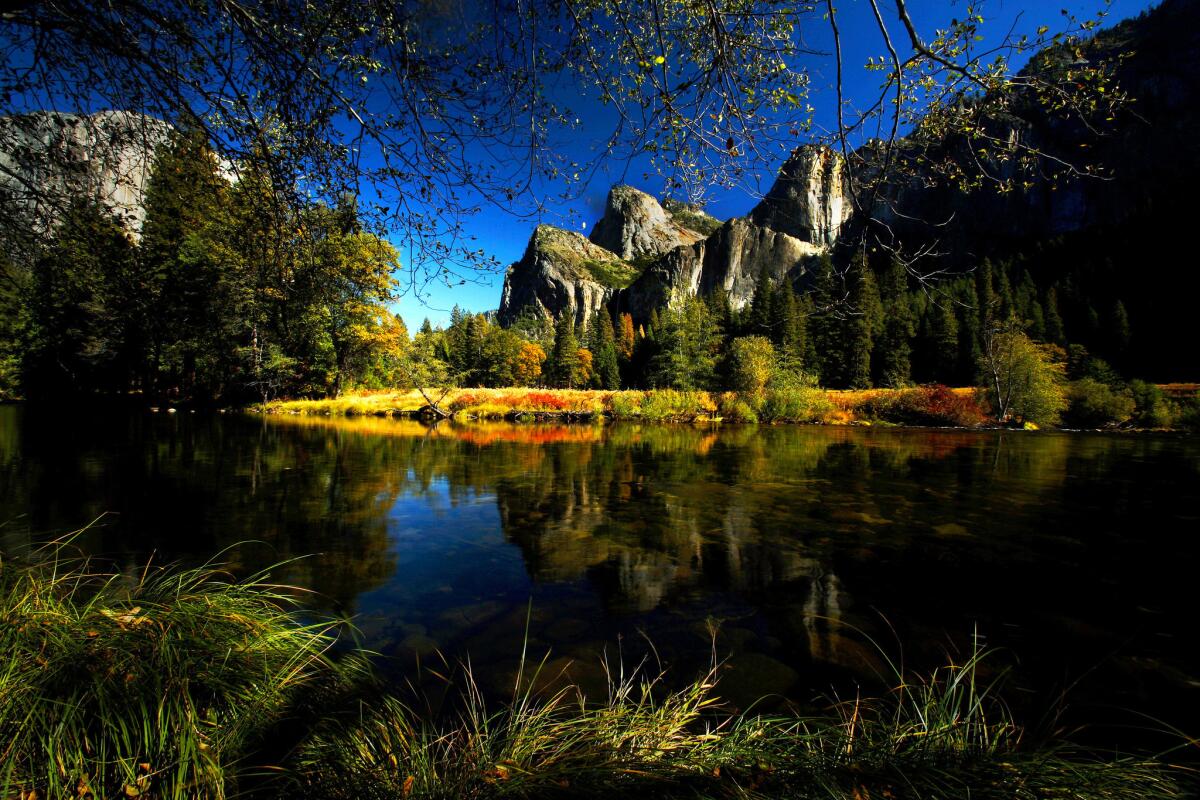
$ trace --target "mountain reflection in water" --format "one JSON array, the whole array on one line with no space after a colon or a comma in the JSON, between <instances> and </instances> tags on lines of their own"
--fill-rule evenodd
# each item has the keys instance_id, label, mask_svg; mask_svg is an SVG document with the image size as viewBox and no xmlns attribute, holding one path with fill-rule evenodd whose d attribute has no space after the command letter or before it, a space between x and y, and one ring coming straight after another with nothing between
<instances>
[{"instance_id":1,"label":"mountain reflection in water","mask_svg":"<svg viewBox=\"0 0 1200 800\"><path fill-rule=\"evenodd\" d=\"M403 674L419 659L469 656L488 690L506 691L526 634L532 653L550 653L547 668L599 689L602 658L652 656L686 679L710 663L714 625L717 657L730 656L721 693L742 706L767 692L806 701L836 685L878 684L885 665L874 642L912 667L932 666L968 646L973 631L1009 652L1031 706L1082 676L1075 698L1175 716L1196 713L1200 666L1187 645L1197 602L1189 589L1199 547L1193 532L1200 506L1200 445L1185 437L805 427L423 425L406 419L151 415L63 418L0 406L0 548L9 550L73 530L110 511L78 540L86 551L116 558L133 572L149 557L197 564L217 555L242 575L284 561L271 576L315 591L305 602L354 615L365 642Z\"/></svg>"}]
</instances>

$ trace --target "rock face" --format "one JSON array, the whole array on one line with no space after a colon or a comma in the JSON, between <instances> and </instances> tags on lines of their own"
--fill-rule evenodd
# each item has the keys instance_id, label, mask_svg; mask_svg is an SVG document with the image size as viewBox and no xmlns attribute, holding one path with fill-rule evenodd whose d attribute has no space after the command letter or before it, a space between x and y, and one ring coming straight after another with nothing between
<instances>
[{"instance_id":1,"label":"rock face","mask_svg":"<svg viewBox=\"0 0 1200 800\"><path fill-rule=\"evenodd\" d=\"M722 223L692 206L670 201L665 207L652 197L628 186L616 186L610 191L604 216L595 227L589 241L577 234L542 225L536 230L522 259L511 266L506 275L499 317L502 324L510 324L522 313L533 313L554 319L571 312L579 325L601 306L630 312L638 322L647 319L652 311L688 296L706 295L717 290L727 291L735 308L749 303L759 276L765 269L773 278L796 280L805 274L809 260L827 249L828 243L807 241L744 218ZM812 218L832 243L843 212L832 199L820 218ZM807 198L826 191L821 184L800 192L792 182L791 189ZM836 167L813 173L815 180L828 182L830 174L839 177ZM794 205L773 211L781 221Z\"/></svg>"},{"instance_id":2,"label":"rock face","mask_svg":"<svg viewBox=\"0 0 1200 800\"><path fill-rule=\"evenodd\" d=\"M616 185L608 193L604 215L591 232L590 241L610 251L626 261L662 255L681 245L692 244L704 238L702 233L687 228L675 221L655 198L628 185Z\"/></svg>"},{"instance_id":3,"label":"rock face","mask_svg":"<svg viewBox=\"0 0 1200 800\"><path fill-rule=\"evenodd\" d=\"M573 314L576 325L583 325L597 309L607 304L616 291L629 285L638 274L634 266L576 233L541 224L535 230L521 260L511 265L506 274L498 319L502 325L509 325L525 312L556 319L563 314Z\"/></svg>"},{"instance_id":4,"label":"rock face","mask_svg":"<svg viewBox=\"0 0 1200 800\"><path fill-rule=\"evenodd\" d=\"M1138 327L1163 341L1184 340L1188 336L1158 319L1189 320L1200 281L1193 270L1178 269L1180 254L1190 252L1191 207L1179 200L1192 196L1200 169L1200 151L1195 133L1200 120L1200 1L1164 0L1156 9L1097 34L1092 41L1047 50L1030 61L1029 71L1067 69L1078 59L1115 63L1114 84L1133 97L1132 111L1121 112L1113 125L1095 127L1047 110L1038 97L1016 94L1002 111L978 123L989 140L1007 144L993 157L983 157L962 137L897 141L891 175L871 186L881 154L869 143L851 156L859 197L853 198L844 158L827 147L801 146L790 155L769 192L747 217L720 224L684 205L662 204L630 187L615 187L609 195L605 215L592 232L591 241L644 268L628 288L615 288L600 302L582 285L539 294L538 310L551 316L581 303L565 299L577 294L643 320L655 309L684 297L726 290L735 308L746 305L764 268L774 277L802 281L814 256L828 252L839 262L848 257L837 246L866 233L911 253L925 251L929 270L969 268L985 257L1008 258L1065 238L1082 248L1091 236L1119 231L1145 251L1125 256L1123 289L1131 316L1138 310L1128 285L1144 283L1179 287L1168 295L1146 288ZM1053 175L1040 164L1030 168L1005 155L1022 142L1063 163L1080 161L1081 155L1113 171L1107 178ZM931 163L958 164L966 174L981 168L989 177L977 188L950 183L930 169ZM1158 278L1133 280L1128 267L1142 263L1164 270ZM529 295L505 288L512 310ZM1007 178L1019 189L998 191L995 180ZM528 281L516 267L508 277ZM1100 297L1110 290L1093 287Z\"/></svg>"},{"instance_id":5,"label":"rock face","mask_svg":"<svg viewBox=\"0 0 1200 800\"><path fill-rule=\"evenodd\" d=\"M118 111L83 115L43 112L0 118L0 210L6 223L37 232L48 231L70 203L81 196L95 197L121 219L134 234L139 231L146 215L143 201L155 149L168 140L173 129L169 124L140 114Z\"/></svg>"},{"instance_id":6,"label":"rock face","mask_svg":"<svg viewBox=\"0 0 1200 800\"><path fill-rule=\"evenodd\" d=\"M726 291L734 308L741 308L751 301L757 279L765 269L776 282L786 278L795 281L805 276L810 260L824 251L823 247L755 224L745 219L734 219L727 222L705 240L689 246L681 246L654 262L621 296L622 305L638 320L647 318L653 310L676 302L686 296L706 296L718 290Z\"/></svg>"},{"instance_id":7,"label":"rock face","mask_svg":"<svg viewBox=\"0 0 1200 800\"><path fill-rule=\"evenodd\" d=\"M843 161L840 155L827 147L803 146L796 150L784 164L772 188L750 214L750 220L757 225L791 235L800 240L823 246L832 246L852 212L853 204L849 196Z\"/></svg>"}]
</instances>

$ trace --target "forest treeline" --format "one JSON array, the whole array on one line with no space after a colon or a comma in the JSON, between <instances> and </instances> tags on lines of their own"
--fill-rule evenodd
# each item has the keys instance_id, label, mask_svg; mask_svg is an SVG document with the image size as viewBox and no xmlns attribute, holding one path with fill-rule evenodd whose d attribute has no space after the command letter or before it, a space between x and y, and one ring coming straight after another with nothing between
<instances>
[{"instance_id":1,"label":"forest treeline","mask_svg":"<svg viewBox=\"0 0 1200 800\"><path fill-rule=\"evenodd\" d=\"M368 381L390 379L388 358L405 347L407 332L386 306L393 297L398 256L390 243L363 230L351 201L338 208L314 203L299 210L276 203L271 177L251 164L230 182L200 135L181 135L157 152L145 196L146 218L138 241L100 205L81 198L58 223L52 240L32 265L3 264L0 324L0 392L33 398L132 393L169 400L234 402L284 393L333 393Z\"/></svg>"},{"instance_id":2,"label":"forest treeline","mask_svg":"<svg viewBox=\"0 0 1200 800\"><path fill-rule=\"evenodd\" d=\"M455 308L445 329L424 322L414 336L389 306L396 296L398 256L391 243L365 230L351 200L336 206L314 203L300 209L276 204L271 176L251 166L231 182L199 134L180 134L156 156L146 194L146 216L139 240L99 205L80 200L60 222L49 245L31 265L5 264L0 299L0 396L48 398L103 394L200 403L235 403L274 398L335 396L346 390L421 386L682 389L750 393L819 385L829 388L899 387L926 384L988 387L997 417L1034 418L1017 404L1008 410L997 381L997 346L1016 343L1055 394L1036 416L1054 422L1080 384L1113 408L1103 416L1116 422L1145 384L1130 385L1132 331L1125 305L1116 295L1099 304L1085 290L1086 278L1061 269L1050 286L1038 286L1027 259L983 260L972 270L931 283L916 281L902 261L887 252L859 250L843 268L826 255L817 261L802 287L761 274L750 302L738 310L724 291L680 300L643 320L602 309L578 327L567 313L557 323L529 313L505 329L488 316Z\"/></svg>"}]
</instances>

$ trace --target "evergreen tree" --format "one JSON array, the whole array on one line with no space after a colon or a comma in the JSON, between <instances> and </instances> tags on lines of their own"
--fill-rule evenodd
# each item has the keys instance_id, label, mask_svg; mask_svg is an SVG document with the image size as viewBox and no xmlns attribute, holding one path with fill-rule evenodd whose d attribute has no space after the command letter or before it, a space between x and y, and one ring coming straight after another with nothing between
<instances>
[{"instance_id":1,"label":"evergreen tree","mask_svg":"<svg viewBox=\"0 0 1200 800\"><path fill-rule=\"evenodd\" d=\"M1039 301L1037 288L1029 271L1024 271L1020 282L1015 293L1015 301L1018 318L1027 325L1026 331L1029 336L1036 340L1045 340L1046 334L1044 309Z\"/></svg>"},{"instance_id":2,"label":"evergreen tree","mask_svg":"<svg viewBox=\"0 0 1200 800\"><path fill-rule=\"evenodd\" d=\"M717 287L704 299L724 341L728 341L735 333L735 324L734 313L728 292L723 288Z\"/></svg>"},{"instance_id":3,"label":"evergreen tree","mask_svg":"<svg viewBox=\"0 0 1200 800\"><path fill-rule=\"evenodd\" d=\"M874 342L872 358L873 375L877 385L896 387L908 384L911 379L911 340L915 333L915 323L907 292L907 271L898 258L892 257L882 282L881 293L883 317L879 335Z\"/></svg>"},{"instance_id":4,"label":"evergreen tree","mask_svg":"<svg viewBox=\"0 0 1200 800\"><path fill-rule=\"evenodd\" d=\"M931 352L932 377L935 381L946 384L955 384L961 382L960 357L961 350L958 318L951 297L938 296L931 305L929 329ZM969 338L972 342L975 334L969 333Z\"/></svg>"},{"instance_id":5,"label":"evergreen tree","mask_svg":"<svg viewBox=\"0 0 1200 800\"><path fill-rule=\"evenodd\" d=\"M662 319L662 330L657 339L658 348L649 364L649 381L651 386L687 389L708 389L715 384L717 362L721 343L717 326L705 303L697 297L687 297L674 308L668 308Z\"/></svg>"},{"instance_id":6,"label":"evergreen tree","mask_svg":"<svg viewBox=\"0 0 1200 800\"><path fill-rule=\"evenodd\" d=\"M993 322L998 319L998 300L995 295L994 286L993 267L990 259L984 259L982 263L976 268L974 286L976 317L978 325L973 327L972 333L978 337L982 337L983 331L991 326Z\"/></svg>"},{"instance_id":7,"label":"evergreen tree","mask_svg":"<svg viewBox=\"0 0 1200 800\"><path fill-rule=\"evenodd\" d=\"M798 374L805 369L808 344L807 327L807 308L797 295L790 281L785 281L776 293L776 320L773 327L779 331L777 347L778 365L781 369Z\"/></svg>"},{"instance_id":8,"label":"evergreen tree","mask_svg":"<svg viewBox=\"0 0 1200 800\"><path fill-rule=\"evenodd\" d=\"M1045 322L1045 337L1046 341L1063 346L1067 343L1064 324L1059 309L1058 296L1056 287L1052 286L1046 291L1043 305Z\"/></svg>"},{"instance_id":9,"label":"evergreen tree","mask_svg":"<svg viewBox=\"0 0 1200 800\"><path fill-rule=\"evenodd\" d=\"M561 388L572 388L581 366L579 353L580 347L574 329L573 315L564 312L556 324L554 346L548 362L547 372L552 385Z\"/></svg>"},{"instance_id":10,"label":"evergreen tree","mask_svg":"<svg viewBox=\"0 0 1200 800\"><path fill-rule=\"evenodd\" d=\"M1124 303L1118 299L1113 305L1108 326L1109 336L1109 348L1112 359L1118 366L1122 366L1129 349L1131 334L1129 318Z\"/></svg>"},{"instance_id":11,"label":"evergreen tree","mask_svg":"<svg viewBox=\"0 0 1200 800\"><path fill-rule=\"evenodd\" d=\"M136 312L134 250L123 229L105 209L90 201L74 204L60 224L50 246L34 266L28 314L30 321L27 344L22 365L23 383L30 398L93 392L121 392L129 389L142 354L138 350L138 316Z\"/></svg>"},{"instance_id":12,"label":"evergreen tree","mask_svg":"<svg viewBox=\"0 0 1200 800\"><path fill-rule=\"evenodd\" d=\"M860 253L854 260L850 269L851 291L849 299L850 309L845 328L845 337L842 350L841 383L850 388L867 388L871 386L871 357L875 338L882 322L882 307L873 271L867 263L864 255Z\"/></svg>"},{"instance_id":13,"label":"evergreen tree","mask_svg":"<svg viewBox=\"0 0 1200 800\"><path fill-rule=\"evenodd\" d=\"M238 237L234 235L232 211L244 210L244 203L231 205L231 190L219 173L217 162L200 131L180 133L156 153L145 195L146 214L138 253L143 275L141 298L145 310L148 358L144 389L153 393L169 391L187 397L201 385L211 391L237 368L236 347L245 343L246 298L252 287L246 285L246 264L237 247ZM236 193L243 200L262 178L251 171L246 177L250 182Z\"/></svg>"},{"instance_id":14,"label":"evergreen tree","mask_svg":"<svg viewBox=\"0 0 1200 800\"><path fill-rule=\"evenodd\" d=\"M958 361L954 379L946 382L954 384L965 385L974 384L978 361L983 351L982 345L984 333L983 324L980 314L986 309L977 293L978 280L974 283L968 280L958 286L956 308L958 332ZM987 288L988 296L992 296L990 288Z\"/></svg>"},{"instance_id":15,"label":"evergreen tree","mask_svg":"<svg viewBox=\"0 0 1200 800\"><path fill-rule=\"evenodd\" d=\"M813 289L810 295L812 308L809 319L805 362L809 369L815 372L823 385L832 386L839 381L839 337L842 319L833 312L840 302L840 286L831 257L823 252L818 261Z\"/></svg>"},{"instance_id":16,"label":"evergreen tree","mask_svg":"<svg viewBox=\"0 0 1200 800\"><path fill-rule=\"evenodd\" d=\"M614 390L620 388L619 357L611 318L606 309L600 308L596 312L588 329L588 350L593 354L592 373L592 383L597 388Z\"/></svg>"},{"instance_id":17,"label":"evergreen tree","mask_svg":"<svg viewBox=\"0 0 1200 800\"><path fill-rule=\"evenodd\" d=\"M745 327L747 334L772 338L772 312L774 292L773 282L768 270L765 266L759 273L749 307Z\"/></svg>"}]
</instances>

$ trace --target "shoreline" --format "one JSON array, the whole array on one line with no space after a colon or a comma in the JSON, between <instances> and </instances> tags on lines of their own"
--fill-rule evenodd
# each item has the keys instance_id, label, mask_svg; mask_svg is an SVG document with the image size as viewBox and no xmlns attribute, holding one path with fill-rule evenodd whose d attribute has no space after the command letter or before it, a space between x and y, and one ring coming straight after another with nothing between
<instances>
[{"instance_id":1,"label":"shoreline","mask_svg":"<svg viewBox=\"0 0 1200 800\"><path fill-rule=\"evenodd\" d=\"M832 390L809 387L769 391L755 397L733 392L682 391L670 389L634 390L455 389L437 397L441 413L435 410L418 390L351 393L340 397L311 400L277 400L240 408L244 412L266 415L396 418L464 423L505 422L516 424L578 424L633 423L709 425L741 424L804 425L961 430L1037 431L1132 433L1188 433L1186 428L1154 428L1126 426L1041 428L1031 423L999 423L986 413L974 387L932 387L894 389Z\"/></svg>"}]
</instances>

